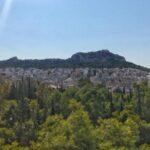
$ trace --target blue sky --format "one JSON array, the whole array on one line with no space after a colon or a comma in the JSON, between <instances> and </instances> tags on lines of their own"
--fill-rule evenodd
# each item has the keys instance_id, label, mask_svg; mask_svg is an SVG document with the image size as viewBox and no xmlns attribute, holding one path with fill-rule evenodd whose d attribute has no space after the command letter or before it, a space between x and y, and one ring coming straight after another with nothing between
<instances>
[{"instance_id":1,"label":"blue sky","mask_svg":"<svg viewBox=\"0 0 150 150\"><path fill-rule=\"evenodd\" d=\"M138 64L150 67L150 8L149 10L150 0L13 0L12 6L4 24L2 21L2 16L0 16L0 23L4 26L1 30L0 35L0 59L6 59L13 56L17 56L20 58L65 58L70 57L73 53L81 51L85 52L88 51L92 51L104 49L108 49L113 52L125 56L128 60ZM0 0L0 12L2 11L5 0Z\"/></svg>"}]
</instances>

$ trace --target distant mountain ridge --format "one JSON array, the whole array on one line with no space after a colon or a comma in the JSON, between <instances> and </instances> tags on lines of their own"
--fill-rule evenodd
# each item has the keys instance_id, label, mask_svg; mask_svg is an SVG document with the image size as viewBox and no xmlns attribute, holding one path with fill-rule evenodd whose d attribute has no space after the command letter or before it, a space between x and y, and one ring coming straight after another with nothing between
<instances>
[{"instance_id":1,"label":"distant mountain ridge","mask_svg":"<svg viewBox=\"0 0 150 150\"><path fill-rule=\"evenodd\" d=\"M75 54L70 57L72 58L64 59L46 59L40 60L36 59L34 60L30 59L26 60L21 60L16 57L14 57L4 61L0 61L0 68L5 68L9 67L18 68L16 67L25 68L36 68L40 69L59 68L83 68L87 67L92 68L133 68L148 71L150 71L150 69L148 68L143 67L127 61L126 60L124 57L110 52L109 50L99 50L101 51L82 53L84 52L80 52Z\"/></svg>"}]
</instances>

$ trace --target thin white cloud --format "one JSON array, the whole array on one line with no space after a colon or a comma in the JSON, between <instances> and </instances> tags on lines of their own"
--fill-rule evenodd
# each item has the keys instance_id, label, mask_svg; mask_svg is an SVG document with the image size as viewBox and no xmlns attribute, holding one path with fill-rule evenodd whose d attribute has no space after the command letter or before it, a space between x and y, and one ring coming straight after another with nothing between
<instances>
[{"instance_id":1,"label":"thin white cloud","mask_svg":"<svg viewBox=\"0 0 150 150\"><path fill-rule=\"evenodd\" d=\"M7 19L9 15L11 8L13 0L5 0L4 5L1 12L0 13L0 33L2 33L2 31L3 31L7 21Z\"/></svg>"}]
</instances>

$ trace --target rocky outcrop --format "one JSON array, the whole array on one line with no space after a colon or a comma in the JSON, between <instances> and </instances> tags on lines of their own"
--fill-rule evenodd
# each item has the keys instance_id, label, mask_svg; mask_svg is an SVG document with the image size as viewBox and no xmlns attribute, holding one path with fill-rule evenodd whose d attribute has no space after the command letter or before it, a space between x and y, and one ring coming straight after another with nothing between
<instances>
[{"instance_id":1,"label":"rocky outcrop","mask_svg":"<svg viewBox=\"0 0 150 150\"><path fill-rule=\"evenodd\" d=\"M139 69L126 68L122 69L116 68L109 69L105 68L106 69L77 68L76 69L70 68L61 68L47 69L47 70L31 68L26 69L20 68L7 68L3 69L0 69L0 74L1 76L5 76L14 82L23 78L21 77L30 77L42 82L48 84L54 88L61 88L59 87L66 88L72 86L76 86L78 82L79 79L84 78L89 78L93 84L103 84L112 91L117 89L118 88L125 88L127 92L132 88L133 83L137 82L139 83L148 80L149 76L149 73L145 71L137 70Z\"/></svg>"},{"instance_id":2,"label":"rocky outcrop","mask_svg":"<svg viewBox=\"0 0 150 150\"><path fill-rule=\"evenodd\" d=\"M88 63L89 62L96 62L100 61L102 62L106 62L110 60L120 61L124 61L124 62L126 61L125 58L116 54L111 53L109 50L103 50L95 52L81 53L82 52L74 54L71 58L71 60L78 62Z\"/></svg>"}]
</instances>

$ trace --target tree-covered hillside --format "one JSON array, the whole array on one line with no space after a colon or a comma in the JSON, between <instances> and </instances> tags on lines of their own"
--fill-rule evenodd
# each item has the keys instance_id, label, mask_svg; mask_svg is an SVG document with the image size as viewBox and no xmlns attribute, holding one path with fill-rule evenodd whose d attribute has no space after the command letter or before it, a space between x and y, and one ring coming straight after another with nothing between
<instances>
[{"instance_id":1,"label":"tree-covered hillside","mask_svg":"<svg viewBox=\"0 0 150 150\"><path fill-rule=\"evenodd\" d=\"M132 68L139 69L147 71L150 71L149 69L135 64L130 62L126 61L124 57L116 54L114 54L107 50L102 50L100 51L84 53L78 53L74 54L71 58L65 59L49 59L37 60L39 59L33 60L21 60L16 57L14 57L5 61L0 61L0 68L12 67L14 68L18 67L25 68L36 68L40 69L59 68L83 68L87 67L92 68Z\"/></svg>"},{"instance_id":2,"label":"tree-covered hillside","mask_svg":"<svg viewBox=\"0 0 150 150\"><path fill-rule=\"evenodd\" d=\"M1 78L0 85L0 149L3 150L138 150L136 149L145 150L149 150L150 148L150 88L148 83L136 84L134 85L134 89L127 93L123 90L122 91L110 92L102 85L98 85L94 86L88 79L81 79L78 84L78 87L71 87L65 90L61 89L51 89L48 85L42 84L30 78L21 78L23 79L13 84L9 81Z\"/></svg>"}]
</instances>

